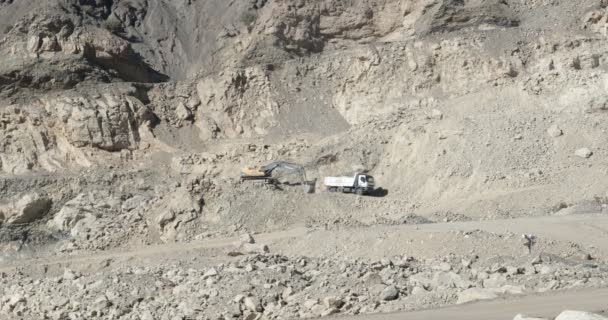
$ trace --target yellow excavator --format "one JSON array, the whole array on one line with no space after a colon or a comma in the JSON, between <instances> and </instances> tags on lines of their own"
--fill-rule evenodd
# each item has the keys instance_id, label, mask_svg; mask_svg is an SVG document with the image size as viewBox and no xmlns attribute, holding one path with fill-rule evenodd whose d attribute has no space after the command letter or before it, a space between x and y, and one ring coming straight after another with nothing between
<instances>
[{"instance_id":1,"label":"yellow excavator","mask_svg":"<svg viewBox=\"0 0 608 320\"><path fill-rule=\"evenodd\" d=\"M295 172L299 175L305 193L312 193L314 185L307 181L304 167L298 164L281 161L277 161L263 166L257 166L242 168L240 175L240 180L241 182L249 180L262 180L267 183L273 184L278 181L272 177L272 172L277 168Z\"/></svg>"}]
</instances>

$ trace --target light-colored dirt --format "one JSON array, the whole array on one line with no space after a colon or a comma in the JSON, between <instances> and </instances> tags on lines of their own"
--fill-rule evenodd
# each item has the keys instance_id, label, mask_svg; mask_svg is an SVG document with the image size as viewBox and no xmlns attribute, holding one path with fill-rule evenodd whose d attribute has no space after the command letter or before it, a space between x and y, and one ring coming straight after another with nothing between
<instances>
[{"instance_id":1,"label":"light-colored dirt","mask_svg":"<svg viewBox=\"0 0 608 320\"><path fill-rule=\"evenodd\" d=\"M84 264L88 265L103 262L101 261L116 259L122 260L136 258L142 258L158 256L170 256L174 257L187 256L189 252L200 250L222 248L228 248L237 246L239 242L238 236L231 238L196 241L186 244L168 244L156 245L134 248L128 250L116 251L110 251L98 253L87 253L69 256L27 258L16 261L7 261L0 263L0 272L4 272L16 269L20 269L24 266L30 265L47 266L59 265L62 267L73 268ZM294 237L298 238L303 236L310 231L302 227L283 231L256 235L259 240L264 243L273 243L282 239Z\"/></svg>"},{"instance_id":2,"label":"light-colored dirt","mask_svg":"<svg viewBox=\"0 0 608 320\"><path fill-rule=\"evenodd\" d=\"M551 246L558 245L564 250L572 244L578 244L602 257L608 257L608 215L590 215L583 214L574 216L552 217L522 218L503 220L443 223L415 225L378 227L359 229L349 229L311 232L304 237L289 239L274 246L284 252L316 256L338 255L353 258L378 258L401 254L419 257L430 257L452 254L478 253L485 256L492 255L523 255L524 251L521 242L521 234L532 234L537 236L538 242L534 252L539 253ZM493 233L501 237L492 237L486 233ZM483 234L478 235L477 232L482 230Z\"/></svg>"},{"instance_id":3,"label":"light-colored dirt","mask_svg":"<svg viewBox=\"0 0 608 320\"><path fill-rule=\"evenodd\" d=\"M422 258L443 256L451 253L462 254L474 252L485 255L498 254L511 254L525 256L525 251L520 241L521 234L535 234L538 238L538 253L557 243L562 244L575 243L589 249L601 257L608 257L608 215L581 214L572 216L564 216L510 219L506 220L478 221L397 226L357 228L327 231L298 227L283 231L255 235L257 241L271 246L273 252L290 255L302 254L308 256L338 256L351 259L355 258L378 259L385 257L403 254ZM83 264L89 264L111 259L126 259L143 257L168 256L187 259L188 253L199 250L224 248L226 252L239 243L238 237L194 241L186 244L168 244L147 246L118 251L110 251L91 254L81 254L73 256L42 257L13 261L6 261L0 264L0 271L7 271L27 265L59 265L70 268ZM466 236L473 231L512 236L504 238L494 239L483 234L476 240L475 235Z\"/></svg>"},{"instance_id":4,"label":"light-colored dirt","mask_svg":"<svg viewBox=\"0 0 608 320\"><path fill-rule=\"evenodd\" d=\"M569 296L534 296L542 292L608 287L608 50L608 3L604 0L557 1L483 0L94 0L0 0L0 303L0 318L167 320L184 319L246 319L265 320L404 311L440 307L477 299L532 294L515 300L496 301L497 314L488 313L494 303L464 306L456 311L455 320L476 308L481 316L509 318L539 301L539 313L560 311L542 308ZM315 182L315 194L303 194L298 175L278 170L272 173L279 183L274 186L238 182L242 167L287 160L304 165L307 179ZM378 190L368 197L325 192L323 177L364 172L374 175ZM529 252L522 234L535 236ZM441 309L436 316L447 318L450 309ZM411 317L432 317L432 310Z\"/></svg>"}]
</instances>

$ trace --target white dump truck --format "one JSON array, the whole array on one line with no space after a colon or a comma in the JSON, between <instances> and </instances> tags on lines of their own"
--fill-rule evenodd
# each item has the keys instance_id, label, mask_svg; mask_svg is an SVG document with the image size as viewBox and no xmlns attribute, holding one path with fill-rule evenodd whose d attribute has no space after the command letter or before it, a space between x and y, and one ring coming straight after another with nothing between
<instances>
[{"instance_id":1,"label":"white dump truck","mask_svg":"<svg viewBox=\"0 0 608 320\"><path fill-rule=\"evenodd\" d=\"M374 178L369 175L360 173L356 173L352 176L332 177L324 177L324 184L329 192L357 193L358 195L367 194L374 190Z\"/></svg>"}]
</instances>

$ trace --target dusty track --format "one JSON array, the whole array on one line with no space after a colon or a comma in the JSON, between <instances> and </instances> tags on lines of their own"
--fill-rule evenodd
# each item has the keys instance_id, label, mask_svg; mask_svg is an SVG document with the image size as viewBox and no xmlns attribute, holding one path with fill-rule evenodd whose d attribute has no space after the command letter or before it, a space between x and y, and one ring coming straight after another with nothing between
<instances>
[{"instance_id":1,"label":"dusty track","mask_svg":"<svg viewBox=\"0 0 608 320\"><path fill-rule=\"evenodd\" d=\"M70 265L87 264L97 261L102 261L112 259L143 257L167 254L182 254L187 255L188 251L202 250L206 249L221 248L233 246L238 240L238 238L223 238L210 240L193 242L188 244L179 244L175 243L160 245L155 245L122 251L113 251L101 253L83 254L75 256L66 256L46 258L41 257L24 260L14 261L0 266L0 271L6 271L16 268L20 268L26 265L44 265L48 266L60 264L66 266ZM284 231L257 235L258 242L267 243L290 237L299 237L304 235L308 230L300 227Z\"/></svg>"},{"instance_id":2,"label":"dusty track","mask_svg":"<svg viewBox=\"0 0 608 320\"><path fill-rule=\"evenodd\" d=\"M424 251L440 253L439 248L434 248L433 243L428 241L423 245L410 245L410 238L426 238L430 235L460 231L480 230L491 232L533 233L543 239L573 242L584 246L595 247L604 253L608 253L608 216L597 214L514 219L508 220L478 221L413 225L336 230L312 230L302 227L297 227L284 231L256 235L257 242L270 244L272 250L289 254L321 255L331 252L347 253L371 259L410 250L420 254ZM168 254L188 256L188 251L230 247L239 239L233 238L225 238L192 242L187 244L176 243L150 246L126 250L87 254L78 256L40 257L0 264L0 271L4 271L25 265L51 265L55 264L70 265L110 259L141 257ZM390 245L378 240L379 238L390 239ZM451 246L442 244L443 250L452 250ZM357 239L352 238L355 234Z\"/></svg>"},{"instance_id":3,"label":"dusty track","mask_svg":"<svg viewBox=\"0 0 608 320\"><path fill-rule=\"evenodd\" d=\"M397 254L407 254L417 257L433 255L445 255L460 250L466 253L471 249L471 240L454 234L455 231L468 232L478 230L495 233L511 233L516 235L512 238L505 240L511 244L518 243L520 234L529 233L538 236L539 242L538 250L543 250L544 245L552 241L558 241L568 243L575 243L582 246L596 249L598 254L605 256L608 251L608 216L597 214L512 219L508 220L477 221L397 226L390 226L359 229L355 232L350 229L331 231L317 231L304 239L295 239L273 246L275 250L314 256L339 253L349 257L374 258L380 258ZM492 254L497 248L487 247L488 254Z\"/></svg>"}]
</instances>

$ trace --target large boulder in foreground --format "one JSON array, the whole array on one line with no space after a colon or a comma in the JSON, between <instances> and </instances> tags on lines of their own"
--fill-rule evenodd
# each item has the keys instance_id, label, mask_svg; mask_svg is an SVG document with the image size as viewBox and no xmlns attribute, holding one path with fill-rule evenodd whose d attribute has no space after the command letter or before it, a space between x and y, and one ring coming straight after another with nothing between
<instances>
[{"instance_id":1,"label":"large boulder in foreground","mask_svg":"<svg viewBox=\"0 0 608 320\"><path fill-rule=\"evenodd\" d=\"M457 304L461 304L481 300L489 300L497 298L498 296L493 290L477 288L470 288L459 293L458 296Z\"/></svg>"},{"instance_id":2,"label":"large boulder in foreground","mask_svg":"<svg viewBox=\"0 0 608 320\"><path fill-rule=\"evenodd\" d=\"M558 317L554 320L608 320L608 318L600 315L594 314L587 312L579 311L567 310L558 315Z\"/></svg>"},{"instance_id":3,"label":"large boulder in foreground","mask_svg":"<svg viewBox=\"0 0 608 320\"><path fill-rule=\"evenodd\" d=\"M545 318L530 317L522 314L518 314L512 319L515 320L549 320Z\"/></svg>"},{"instance_id":4,"label":"large boulder in foreground","mask_svg":"<svg viewBox=\"0 0 608 320\"><path fill-rule=\"evenodd\" d=\"M4 204L0 204L0 222L12 225L30 223L42 217L50 211L52 202L48 197L42 196L36 193L29 193Z\"/></svg>"}]
</instances>

